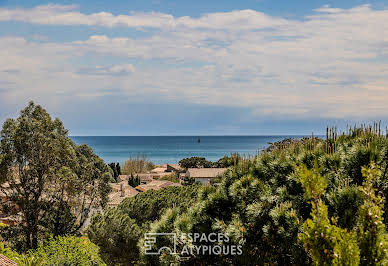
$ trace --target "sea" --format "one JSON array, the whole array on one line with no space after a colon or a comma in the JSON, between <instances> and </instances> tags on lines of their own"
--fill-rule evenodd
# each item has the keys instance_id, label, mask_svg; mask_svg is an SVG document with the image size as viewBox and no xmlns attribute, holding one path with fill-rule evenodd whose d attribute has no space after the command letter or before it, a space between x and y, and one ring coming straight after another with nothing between
<instances>
[{"instance_id":1,"label":"sea","mask_svg":"<svg viewBox=\"0 0 388 266\"><path fill-rule=\"evenodd\" d=\"M299 138L303 137L293 135L291 136L71 136L71 139L78 144L86 144L90 146L98 156L102 158L106 163L115 162L122 164L128 159L136 157L140 155L144 155L155 164L176 163L185 158L194 156L203 157L210 161L216 161L226 155L230 155L233 153L238 153L242 155L253 155L268 147L270 142L275 142L287 138Z\"/></svg>"}]
</instances>

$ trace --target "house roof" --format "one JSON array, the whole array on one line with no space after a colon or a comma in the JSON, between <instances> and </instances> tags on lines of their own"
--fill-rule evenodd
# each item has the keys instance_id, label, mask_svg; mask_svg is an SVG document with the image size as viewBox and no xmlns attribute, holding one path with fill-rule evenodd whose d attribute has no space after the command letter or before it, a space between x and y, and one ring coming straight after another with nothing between
<instances>
[{"instance_id":1,"label":"house roof","mask_svg":"<svg viewBox=\"0 0 388 266\"><path fill-rule=\"evenodd\" d=\"M198 178L214 178L223 174L228 169L226 168L190 168L187 170L187 174L191 177Z\"/></svg>"},{"instance_id":2,"label":"house roof","mask_svg":"<svg viewBox=\"0 0 388 266\"><path fill-rule=\"evenodd\" d=\"M7 257L1 254L0 255L0 265L3 266L17 266L17 263L13 261Z\"/></svg>"},{"instance_id":3,"label":"house roof","mask_svg":"<svg viewBox=\"0 0 388 266\"><path fill-rule=\"evenodd\" d=\"M137 190L144 192L152 189L153 190L157 190L171 186L181 186L180 184L171 182L170 181L160 180L156 180L144 185L140 185L136 187L136 191Z\"/></svg>"},{"instance_id":4,"label":"house roof","mask_svg":"<svg viewBox=\"0 0 388 266\"><path fill-rule=\"evenodd\" d=\"M140 181L146 181L148 182L153 180L152 176L150 175L152 174L137 174L136 176L135 174L135 178L137 175L140 179Z\"/></svg>"},{"instance_id":5,"label":"house roof","mask_svg":"<svg viewBox=\"0 0 388 266\"><path fill-rule=\"evenodd\" d=\"M122 181L128 180L130 176L131 175L119 175L119 179Z\"/></svg>"},{"instance_id":6,"label":"house roof","mask_svg":"<svg viewBox=\"0 0 388 266\"><path fill-rule=\"evenodd\" d=\"M117 187L113 188L113 192L109 194L109 198L108 205L112 207L114 207L118 205L126 198L135 196L138 192L136 189L131 186L130 187L127 183L125 186L123 184L124 196L122 196L122 194L119 187L120 187L119 183Z\"/></svg>"},{"instance_id":7,"label":"house roof","mask_svg":"<svg viewBox=\"0 0 388 266\"><path fill-rule=\"evenodd\" d=\"M167 164L167 168L171 167L172 168L176 170L177 171L181 171L185 169L178 164Z\"/></svg>"},{"instance_id":8,"label":"house roof","mask_svg":"<svg viewBox=\"0 0 388 266\"><path fill-rule=\"evenodd\" d=\"M149 172L154 173L162 173L166 172L167 168L168 167L158 167L153 169Z\"/></svg>"}]
</instances>

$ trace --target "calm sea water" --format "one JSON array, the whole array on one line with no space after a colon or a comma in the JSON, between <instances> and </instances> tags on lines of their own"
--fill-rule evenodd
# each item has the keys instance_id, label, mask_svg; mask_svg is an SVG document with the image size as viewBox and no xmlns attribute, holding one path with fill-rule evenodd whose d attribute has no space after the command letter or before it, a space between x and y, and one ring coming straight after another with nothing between
<instances>
[{"instance_id":1,"label":"calm sea water","mask_svg":"<svg viewBox=\"0 0 388 266\"><path fill-rule=\"evenodd\" d=\"M225 155L229 155L235 152L247 155L252 155L268 146L268 142L273 142L281 140L285 138L298 138L302 136L200 136L200 143L198 143L198 136L72 136L71 139L78 144L87 144L92 147L96 154L102 158L106 163L113 162L118 162L122 163L130 157L135 157L140 154L145 154L154 164L175 163L182 159L193 156L205 157L207 160L216 161Z\"/></svg>"}]
</instances>

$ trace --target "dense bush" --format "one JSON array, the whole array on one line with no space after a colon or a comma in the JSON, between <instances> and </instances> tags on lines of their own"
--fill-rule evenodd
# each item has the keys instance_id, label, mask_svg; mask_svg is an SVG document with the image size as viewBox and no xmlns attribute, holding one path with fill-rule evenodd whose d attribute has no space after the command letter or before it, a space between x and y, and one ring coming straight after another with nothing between
<instances>
[{"instance_id":1,"label":"dense bush","mask_svg":"<svg viewBox=\"0 0 388 266\"><path fill-rule=\"evenodd\" d=\"M326 140L306 139L283 144L270 151L249 159L240 159L238 163L229 170L222 182L216 187L203 188L196 204L185 212L169 211L151 226L151 232L174 232L179 236L185 233L223 233L229 235L232 243L242 245L243 253L239 256L180 256L183 247L189 245L201 245L201 243L183 242L178 244L178 254L173 256L163 253L159 256L145 256L142 248L142 259L145 264L164 265L171 263L179 263L183 265L203 264L226 265L260 265L267 264L288 265L292 264L303 265L310 264L371 265L373 260L383 265L387 262L384 256L387 252L385 247L387 214L386 203L381 195L387 195L387 157L388 139L369 128L353 130L343 135L339 136L333 132ZM379 170L370 174L366 168L372 161ZM172 245L166 240L162 245Z\"/></svg>"},{"instance_id":2,"label":"dense bush","mask_svg":"<svg viewBox=\"0 0 388 266\"><path fill-rule=\"evenodd\" d=\"M136 175L136 178L132 173L128 179L128 185L133 186L131 187L135 187L139 185L140 185L141 182L139 177L140 176Z\"/></svg>"},{"instance_id":3,"label":"dense bush","mask_svg":"<svg viewBox=\"0 0 388 266\"><path fill-rule=\"evenodd\" d=\"M158 220L165 211L169 208L174 208L180 212L187 210L197 199L197 193L200 188L199 184L190 186L178 187L168 187L164 189L155 191L151 190L139 194L134 197L125 199L116 209L110 209L103 214L98 214L94 216L87 230L88 235L91 240L101 248L101 255L107 263L121 265L132 265L138 260L139 256L138 242L143 236L143 234L149 231L149 227L152 222Z\"/></svg>"},{"instance_id":4,"label":"dense bush","mask_svg":"<svg viewBox=\"0 0 388 266\"><path fill-rule=\"evenodd\" d=\"M205 158L201 157L189 157L191 158L186 158L179 161L179 165L183 168L187 169L188 168L209 168L213 167L213 162L207 161Z\"/></svg>"},{"instance_id":5,"label":"dense bush","mask_svg":"<svg viewBox=\"0 0 388 266\"><path fill-rule=\"evenodd\" d=\"M235 153L234 153L230 155L232 156L225 156L221 158L216 162L214 164L215 167L220 168L226 168L237 165L238 163L242 158L239 154Z\"/></svg>"},{"instance_id":6,"label":"dense bush","mask_svg":"<svg viewBox=\"0 0 388 266\"><path fill-rule=\"evenodd\" d=\"M164 175L158 178L154 178L154 179L163 180L169 181L175 183L180 183L179 174L174 172L168 175Z\"/></svg>"},{"instance_id":7,"label":"dense bush","mask_svg":"<svg viewBox=\"0 0 388 266\"><path fill-rule=\"evenodd\" d=\"M90 242L89 238L83 237L66 236L64 237L58 237L45 242L35 251L31 253L31 257L32 256L39 258L44 262L44 265L52 266L61 265L83 265L88 266L105 265L99 255L99 248L94 244Z\"/></svg>"},{"instance_id":8,"label":"dense bush","mask_svg":"<svg viewBox=\"0 0 388 266\"><path fill-rule=\"evenodd\" d=\"M0 254L3 254L22 266L33 265L37 266L44 265L51 266L74 265L91 266L106 265L100 257L99 254L99 248L95 244L91 243L89 239L85 237L65 236L62 236L50 239L43 242L40 245L36 250L31 250L24 254L20 254L8 248L4 247L3 243L0 243Z\"/></svg>"},{"instance_id":9,"label":"dense bush","mask_svg":"<svg viewBox=\"0 0 388 266\"><path fill-rule=\"evenodd\" d=\"M119 175L121 175L121 168L119 163L109 163L108 165L112 170L112 175L113 177L115 182L116 182L120 181L118 179Z\"/></svg>"}]
</instances>

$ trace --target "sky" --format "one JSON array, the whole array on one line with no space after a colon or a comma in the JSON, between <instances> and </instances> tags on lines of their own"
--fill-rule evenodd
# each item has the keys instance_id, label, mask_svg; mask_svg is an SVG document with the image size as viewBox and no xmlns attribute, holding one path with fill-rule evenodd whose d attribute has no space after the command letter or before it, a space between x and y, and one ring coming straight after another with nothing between
<instances>
[{"instance_id":1,"label":"sky","mask_svg":"<svg viewBox=\"0 0 388 266\"><path fill-rule=\"evenodd\" d=\"M54 117L59 117L72 135L277 135L323 133L327 124L344 127L349 124L378 120L388 124L388 1L339 0L335 1L305 0L288 1L278 0L205 1L125 0L108 1L96 0L46 2L34 0L0 0L0 124L8 117L16 117L21 109L31 100L43 106Z\"/></svg>"}]
</instances>

